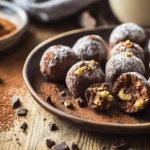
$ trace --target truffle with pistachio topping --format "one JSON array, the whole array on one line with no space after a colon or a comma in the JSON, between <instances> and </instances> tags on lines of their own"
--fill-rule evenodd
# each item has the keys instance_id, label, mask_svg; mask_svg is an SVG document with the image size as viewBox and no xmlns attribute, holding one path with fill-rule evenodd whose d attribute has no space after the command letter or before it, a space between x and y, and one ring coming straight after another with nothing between
<instances>
[{"instance_id":1,"label":"truffle with pistachio topping","mask_svg":"<svg viewBox=\"0 0 150 150\"><path fill-rule=\"evenodd\" d=\"M140 111L144 109L145 109L148 104L150 100L149 101L150 91L150 86L147 80L143 76L136 72L129 72L121 75L116 81L113 88L113 92L116 96L115 100L116 100L119 105L120 109L128 113L135 113Z\"/></svg>"},{"instance_id":2,"label":"truffle with pistachio topping","mask_svg":"<svg viewBox=\"0 0 150 150\"><path fill-rule=\"evenodd\" d=\"M144 63L144 59L145 55L144 57L144 51L139 45L128 40L127 41L118 43L118 44L113 47L110 52L110 57L114 56L122 52L129 52L133 53L133 55L137 57L143 61Z\"/></svg>"},{"instance_id":3,"label":"truffle with pistachio topping","mask_svg":"<svg viewBox=\"0 0 150 150\"><path fill-rule=\"evenodd\" d=\"M144 30L144 29L141 28L141 27L134 23L125 23L123 24L122 24L116 27L112 32L110 36L109 43L111 48L115 46L117 44L122 41L129 40L140 45L142 47L144 47L146 43L146 34Z\"/></svg>"},{"instance_id":4,"label":"truffle with pistachio topping","mask_svg":"<svg viewBox=\"0 0 150 150\"><path fill-rule=\"evenodd\" d=\"M56 45L48 48L44 53L41 59L40 64L40 69L42 74L48 79L55 82L61 82L65 81L66 75L68 71L71 67L71 66L75 64L78 60L76 56L73 52L72 49L66 46L60 45Z\"/></svg>"},{"instance_id":5,"label":"truffle with pistachio topping","mask_svg":"<svg viewBox=\"0 0 150 150\"><path fill-rule=\"evenodd\" d=\"M110 108L111 105L114 100L114 98L109 88L109 85L106 83L97 83L99 84L94 84L87 89L85 93L86 101L87 99L88 105L89 107L98 111L106 110Z\"/></svg>"},{"instance_id":6,"label":"truffle with pistachio topping","mask_svg":"<svg viewBox=\"0 0 150 150\"><path fill-rule=\"evenodd\" d=\"M85 36L81 38L77 41L73 47L73 50L76 55L77 55L80 60L84 60L82 59L89 60L94 60L101 63L105 63L107 58L107 46L104 40L98 35L88 35L86 36Z\"/></svg>"},{"instance_id":7,"label":"truffle with pistachio topping","mask_svg":"<svg viewBox=\"0 0 150 150\"><path fill-rule=\"evenodd\" d=\"M142 61L131 53L129 52L123 52L110 58L106 65L106 69L105 71L107 80L111 82L111 83L115 83L114 82L122 73L131 72L137 72L143 75L145 74L145 67Z\"/></svg>"},{"instance_id":8,"label":"truffle with pistachio topping","mask_svg":"<svg viewBox=\"0 0 150 150\"><path fill-rule=\"evenodd\" d=\"M86 89L92 85L92 84L96 83L100 83L105 81L105 76L101 68L99 63L94 61L95 60L90 60L92 61L81 61L72 66L68 72L66 78L66 84L70 92L76 97L85 97L85 93Z\"/></svg>"}]
</instances>

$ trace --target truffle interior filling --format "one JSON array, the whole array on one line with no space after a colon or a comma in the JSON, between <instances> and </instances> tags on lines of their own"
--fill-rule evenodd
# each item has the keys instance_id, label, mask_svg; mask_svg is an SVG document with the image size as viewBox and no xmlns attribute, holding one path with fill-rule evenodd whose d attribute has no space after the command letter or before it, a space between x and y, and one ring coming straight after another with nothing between
<instances>
[{"instance_id":1,"label":"truffle interior filling","mask_svg":"<svg viewBox=\"0 0 150 150\"><path fill-rule=\"evenodd\" d=\"M107 86L105 85L100 86L102 87L94 87L90 89L89 101L90 107L94 108L101 107L106 107L108 109L111 105L112 100L113 102L113 97L110 93Z\"/></svg>"},{"instance_id":2,"label":"truffle interior filling","mask_svg":"<svg viewBox=\"0 0 150 150\"><path fill-rule=\"evenodd\" d=\"M147 89L145 85L141 79L133 75L131 75L125 74L127 75L122 75L116 82L114 87L114 91L117 96L118 96L119 100L119 104L122 109L128 112L135 112L143 108L147 104L148 100L148 98Z\"/></svg>"}]
</instances>

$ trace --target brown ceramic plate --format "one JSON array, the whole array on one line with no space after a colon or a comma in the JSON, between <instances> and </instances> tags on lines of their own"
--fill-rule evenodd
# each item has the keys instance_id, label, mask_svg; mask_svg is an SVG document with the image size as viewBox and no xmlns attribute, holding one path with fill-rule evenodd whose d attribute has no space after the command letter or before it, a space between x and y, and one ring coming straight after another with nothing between
<instances>
[{"instance_id":1,"label":"brown ceramic plate","mask_svg":"<svg viewBox=\"0 0 150 150\"><path fill-rule=\"evenodd\" d=\"M68 32L47 40L43 42L34 49L29 55L26 61L24 66L23 73L24 79L27 86L32 95L39 104L44 108L55 115L74 124L79 126L79 127L94 131L106 132L113 133L142 133L150 131L150 106L144 111L137 114L131 115L122 112L114 105L112 108L105 112L97 113L87 107L80 108L75 104L74 110L66 108L61 104L61 100L65 100L69 96L71 101L75 101L75 100L68 91L67 93L67 97L60 96L60 92L65 89L67 90L65 84L56 84L48 82L43 77L40 72L39 65L40 60L42 55L46 49L50 46L57 44L67 45L72 47L76 40L85 35L93 34L97 34L103 37L107 43L113 27L107 28L99 28L88 30L84 30L84 29ZM45 103L44 99L50 94L54 102L54 106L49 105L46 101ZM146 30L149 38L150 32ZM147 56L148 58L148 50L146 50ZM148 63L146 60L146 67ZM147 69L147 73L149 72Z\"/></svg>"}]
</instances>

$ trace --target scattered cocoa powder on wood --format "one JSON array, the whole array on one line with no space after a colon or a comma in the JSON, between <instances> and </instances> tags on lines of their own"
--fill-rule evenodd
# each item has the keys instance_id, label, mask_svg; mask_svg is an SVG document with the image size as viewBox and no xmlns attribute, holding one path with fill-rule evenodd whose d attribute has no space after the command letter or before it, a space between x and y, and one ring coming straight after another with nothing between
<instances>
[{"instance_id":1,"label":"scattered cocoa powder on wood","mask_svg":"<svg viewBox=\"0 0 150 150\"><path fill-rule=\"evenodd\" d=\"M8 35L14 32L17 28L17 26L16 25L12 23L8 20L1 18L0 19L0 39L6 36L7 35Z\"/></svg>"}]
</instances>

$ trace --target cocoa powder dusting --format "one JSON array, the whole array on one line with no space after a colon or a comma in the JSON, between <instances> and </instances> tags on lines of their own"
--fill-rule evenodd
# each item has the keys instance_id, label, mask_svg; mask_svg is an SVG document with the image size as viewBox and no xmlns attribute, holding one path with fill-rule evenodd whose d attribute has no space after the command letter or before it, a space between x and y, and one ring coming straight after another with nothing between
<instances>
[{"instance_id":1,"label":"cocoa powder dusting","mask_svg":"<svg viewBox=\"0 0 150 150\"><path fill-rule=\"evenodd\" d=\"M9 21L5 19L1 18L0 19L0 39L6 36L6 35L10 34L16 30L17 29L16 25L15 25Z\"/></svg>"}]
</instances>

